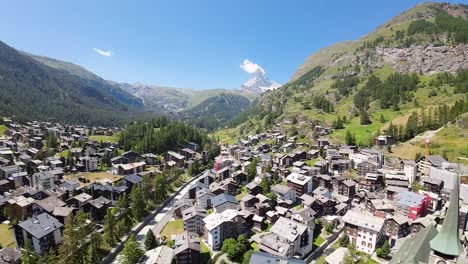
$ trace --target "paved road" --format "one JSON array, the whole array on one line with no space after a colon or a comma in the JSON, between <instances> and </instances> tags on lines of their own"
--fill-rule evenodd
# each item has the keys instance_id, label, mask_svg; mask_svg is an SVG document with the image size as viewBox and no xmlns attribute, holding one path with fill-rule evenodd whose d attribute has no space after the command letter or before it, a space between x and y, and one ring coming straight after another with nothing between
<instances>
[{"instance_id":1,"label":"paved road","mask_svg":"<svg viewBox=\"0 0 468 264\"><path fill-rule=\"evenodd\" d=\"M160 213L159 213L143 228L137 233L135 237L137 242L139 242L143 246L147 232L151 229L161 230L171 218L171 215L174 208L175 203L179 200L186 196L189 190L198 180L194 180L182 189L179 194L172 199L167 205L167 206L162 209ZM119 264L118 260L120 255L111 262L114 264ZM156 237L159 232L155 233Z\"/></svg>"}]
</instances>

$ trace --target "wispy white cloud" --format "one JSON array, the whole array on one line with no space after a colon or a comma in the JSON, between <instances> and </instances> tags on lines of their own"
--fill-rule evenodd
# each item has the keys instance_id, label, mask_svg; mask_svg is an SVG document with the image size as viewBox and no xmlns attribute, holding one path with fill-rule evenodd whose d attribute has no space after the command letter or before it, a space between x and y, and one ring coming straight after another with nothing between
<instances>
[{"instance_id":1,"label":"wispy white cloud","mask_svg":"<svg viewBox=\"0 0 468 264\"><path fill-rule=\"evenodd\" d=\"M93 50L99 54L99 55L107 57L111 57L113 55L111 51L105 51L97 48L93 48Z\"/></svg>"},{"instance_id":2,"label":"wispy white cloud","mask_svg":"<svg viewBox=\"0 0 468 264\"><path fill-rule=\"evenodd\" d=\"M247 72L248 73L253 73L257 71L259 71L263 73L265 73L265 70L259 65L253 62L248 59L244 59L242 63L240 64L240 68Z\"/></svg>"}]
</instances>

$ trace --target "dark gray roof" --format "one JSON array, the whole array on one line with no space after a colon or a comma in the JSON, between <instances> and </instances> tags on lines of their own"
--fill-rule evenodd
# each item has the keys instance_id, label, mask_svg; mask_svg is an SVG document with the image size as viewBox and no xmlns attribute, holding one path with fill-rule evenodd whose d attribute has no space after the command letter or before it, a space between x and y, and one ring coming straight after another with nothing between
<instances>
[{"instance_id":1,"label":"dark gray roof","mask_svg":"<svg viewBox=\"0 0 468 264\"><path fill-rule=\"evenodd\" d=\"M33 236L39 239L49 234L62 227L63 227L63 224L55 218L46 213L43 213L35 217L30 218L18 224L19 228L20 227Z\"/></svg>"},{"instance_id":2,"label":"dark gray roof","mask_svg":"<svg viewBox=\"0 0 468 264\"><path fill-rule=\"evenodd\" d=\"M126 176L125 177L124 179L129 182L133 184L137 184L141 182L142 179L143 178L136 174L131 174Z\"/></svg>"},{"instance_id":3,"label":"dark gray roof","mask_svg":"<svg viewBox=\"0 0 468 264\"><path fill-rule=\"evenodd\" d=\"M212 198L211 200L213 207L216 207L227 202L234 203L234 204L238 204L238 203L234 196L228 194L222 193Z\"/></svg>"}]
</instances>

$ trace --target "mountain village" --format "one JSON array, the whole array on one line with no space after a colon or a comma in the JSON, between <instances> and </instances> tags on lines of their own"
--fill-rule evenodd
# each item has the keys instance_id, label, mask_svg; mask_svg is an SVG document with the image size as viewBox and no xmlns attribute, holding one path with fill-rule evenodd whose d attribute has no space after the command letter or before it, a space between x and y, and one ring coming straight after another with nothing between
<instances>
[{"instance_id":1,"label":"mountain village","mask_svg":"<svg viewBox=\"0 0 468 264\"><path fill-rule=\"evenodd\" d=\"M160 212L148 215L158 222L149 228L147 218L128 233L142 233L138 241L142 244L146 234L140 232L144 228L153 234L158 246L145 252L140 263L205 263L210 259L215 261L229 253L226 241L241 243L238 238L243 237L252 248L250 263L296 263L323 262L331 264L342 263L347 255L366 262L387 263L442 263L465 263L467 259L467 244L468 184L462 183L467 170L464 165L448 162L439 155L424 155L416 160L404 160L386 159L382 148L395 143L390 136L382 135L375 138L376 146L369 150L346 145L337 145L326 136L333 130L327 127L311 127L316 138L311 139L312 144L304 143L296 136L289 137L279 129L245 137L236 144L224 146L211 167L185 180L178 188L180 195L167 198L159 207L172 206L158 218ZM49 122L35 122L21 123L5 120L7 129L0 140L0 201L3 225L7 230L1 237L12 237L11 244L0 251L1 263L19 263L28 239L32 244L32 250L40 255L57 249L62 242L64 229L67 219L78 212L84 212L89 224L94 223L101 233L107 212L113 209L120 197L128 198L132 189L141 188L142 178L162 174L168 167L184 172L194 162L207 165L206 154L197 144L188 142L184 148L172 150L161 156L150 153L123 152L116 142L99 142L90 138L100 135L112 136L122 129L63 125ZM60 151L46 158L39 150L51 144L51 137ZM111 251L102 263L110 263L118 257L118 251ZM450 202L459 198L461 203ZM422 250L423 246L432 250Z\"/></svg>"}]
</instances>

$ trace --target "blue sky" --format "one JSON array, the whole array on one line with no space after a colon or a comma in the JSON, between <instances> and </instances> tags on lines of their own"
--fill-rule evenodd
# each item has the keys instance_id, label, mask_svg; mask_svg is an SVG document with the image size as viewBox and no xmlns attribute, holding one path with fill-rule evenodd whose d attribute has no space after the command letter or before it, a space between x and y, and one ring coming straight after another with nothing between
<instances>
[{"instance_id":1,"label":"blue sky","mask_svg":"<svg viewBox=\"0 0 468 264\"><path fill-rule=\"evenodd\" d=\"M125 82L138 82L177 87L204 89L209 88L238 88L250 75L239 67L244 59L248 59L264 68L270 78L281 83L287 82L297 67L312 53L328 45L345 40L354 40L371 31L389 19L421 2L408 0L379 1L375 0L361 1L324 1L238 0L152 1L82 0L78 1L50 0L37 1L15 0L1 3L0 30L0 39L13 47L26 51L72 62L81 65L106 79Z\"/></svg>"}]
</instances>

